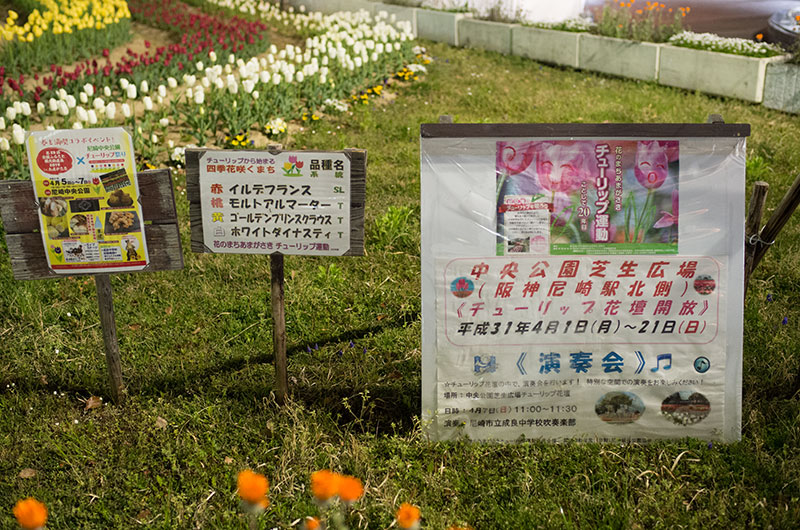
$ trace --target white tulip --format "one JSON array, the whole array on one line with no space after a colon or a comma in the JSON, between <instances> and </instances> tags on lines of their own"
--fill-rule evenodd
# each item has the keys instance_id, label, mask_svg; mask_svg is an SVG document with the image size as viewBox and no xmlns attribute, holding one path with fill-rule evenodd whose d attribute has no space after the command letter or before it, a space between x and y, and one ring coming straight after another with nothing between
<instances>
[{"instance_id":1,"label":"white tulip","mask_svg":"<svg viewBox=\"0 0 800 530\"><path fill-rule=\"evenodd\" d=\"M121 78L119 81L120 87L123 89L121 90L126 90L130 84L129 80L125 78Z\"/></svg>"},{"instance_id":2,"label":"white tulip","mask_svg":"<svg viewBox=\"0 0 800 530\"><path fill-rule=\"evenodd\" d=\"M234 82L230 82L227 84L227 88L230 94L234 95L238 93L238 83Z\"/></svg>"},{"instance_id":3,"label":"white tulip","mask_svg":"<svg viewBox=\"0 0 800 530\"><path fill-rule=\"evenodd\" d=\"M298 83L302 83L304 80L304 76L302 72L298 71L296 74L295 78Z\"/></svg>"},{"instance_id":4,"label":"white tulip","mask_svg":"<svg viewBox=\"0 0 800 530\"><path fill-rule=\"evenodd\" d=\"M168 127L169 123L169 119L165 117L166 118L162 118L159 120L159 124L164 128Z\"/></svg>"},{"instance_id":5,"label":"white tulip","mask_svg":"<svg viewBox=\"0 0 800 530\"><path fill-rule=\"evenodd\" d=\"M198 71L203 71L204 69L204 65L202 61L198 61L195 66Z\"/></svg>"},{"instance_id":6,"label":"white tulip","mask_svg":"<svg viewBox=\"0 0 800 530\"><path fill-rule=\"evenodd\" d=\"M17 101L16 100L13 104L13 107L17 114L23 113L22 112L22 106L21 102Z\"/></svg>"},{"instance_id":7,"label":"white tulip","mask_svg":"<svg viewBox=\"0 0 800 530\"><path fill-rule=\"evenodd\" d=\"M129 84L126 90L126 94L129 100L130 99L136 99L137 97L137 89L136 85L132 84Z\"/></svg>"},{"instance_id":8,"label":"white tulip","mask_svg":"<svg viewBox=\"0 0 800 530\"><path fill-rule=\"evenodd\" d=\"M46 130L51 131L55 130L55 126L51 125L47 125L45 128Z\"/></svg>"},{"instance_id":9,"label":"white tulip","mask_svg":"<svg viewBox=\"0 0 800 530\"><path fill-rule=\"evenodd\" d=\"M58 101L58 111L60 115L65 117L69 115L69 110L68 106L66 102L62 100Z\"/></svg>"},{"instance_id":10,"label":"white tulip","mask_svg":"<svg viewBox=\"0 0 800 530\"><path fill-rule=\"evenodd\" d=\"M36 106L37 112L37 113L41 115L45 113L46 109L46 108L45 104L41 101L39 101Z\"/></svg>"},{"instance_id":11,"label":"white tulip","mask_svg":"<svg viewBox=\"0 0 800 530\"><path fill-rule=\"evenodd\" d=\"M0 137L0 151L9 151L10 149L10 144L8 140L9 139L3 138L5 137Z\"/></svg>"},{"instance_id":12,"label":"white tulip","mask_svg":"<svg viewBox=\"0 0 800 530\"><path fill-rule=\"evenodd\" d=\"M255 87L255 83L252 80L246 79L242 82L242 87L246 93L251 94Z\"/></svg>"},{"instance_id":13,"label":"white tulip","mask_svg":"<svg viewBox=\"0 0 800 530\"><path fill-rule=\"evenodd\" d=\"M24 116L30 116L32 111L31 108L30 104L26 101L21 103L21 111Z\"/></svg>"},{"instance_id":14,"label":"white tulip","mask_svg":"<svg viewBox=\"0 0 800 530\"><path fill-rule=\"evenodd\" d=\"M152 100L150 96L146 96L143 98L144 110L147 111L152 111L153 109L153 104Z\"/></svg>"},{"instance_id":15,"label":"white tulip","mask_svg":"<svg viewBox=\"0 0 800 530\"><path fill-rule=\"evenodd\" d=\"M88 97L86 93L82 92L80 92L79 95L79 99L82 105L83 104L87 104L88 102Z\"/></svg>"},{"instance_id":16,"label":"white tulip","mask_svg":"<svg viewBox=\"0 0 800 530\"><path fill-rule=\"evenodd\" d=\"M0 117L0 130L5 130L6 127L5 120L3 117Z\"/></svg>"},{"instance_id":17,"label":"white tulip","mask_svg":"<svg viewBox=\"0 0 800 530\"><path fill-rule=\"evenodd\" d=\"M105 108L105 114L108 119L113 120L114 120L116 113L116 106L114 102L110 102Z\"/></svg>"},{"instance_id":18,"label":"white tulip","mask_svg":"<svg viewBox=\"0 0 800 530\"><path fill-rule=\"evenodd\" d=\"M17 111L11 106L6 109L6 111L5 116L9 119L7 120L12 121L16 118L17 114Z\"/></svg>"},{"instance_id":19,"label":"white tulip","mask_svg":"<svg viewBox=\"0 0 800 530\"><path fill-rule=\"evenodd\" d=\"M97 115L94 109L91 109L87 111L88 117L88 121L89 125L96 125L98 121Z\"/></svg>"},{"instance_id":20,"label":"white tulip","mask_svg":"<svg viewBox=\"0 0 800 530\"><path fill-rule=\"evenodd\" d=\"M209 88L211 84L211 83L209 79L210 78L204 77L201 82L201 85L205 88Z\"/></svg>"},{"instance_id":21,"label":"white tulip","mask_svg":"<svg viewBox=\"0 0 800 530\"><path fill-rule=\"evenodd\" d=\"M254 90L252 93L252 96L254 100L258 100L260 96L259 92L258 90Z\"/></svg>"},{"instance_id":22,"label":"white tulip","mask_svg":"<svg viewBox=\"0 0 800 530\"><path fill-rule=\"evenodd\" d=\"M83 91L90 97L94 94L94 87L90 83L86 83L83 87Z\"/></svg>"},{"instance_id":23,"label":"white tulip","mask_svg":"<svg viewBox=\"0 0 800 530\"><path fill-rule=\"evenodd\" d=\"M176 79L172 77L168 77L167 80L168 87L173 89L177 87L177 81Z\"/></svg>"},{"instance_id":24,"label":"white tulip","mask_svg":"<svg viewBox=\"0 0 800 530\"><path fill-rule=\"evenodd\" d=\"M205 95L203 91L198 89L197 91L196 89L194 96L194 100L195 104L200 105L204 104L204 99Z\"/></svg>"},{"instance_id":25,"label":"white tulip","mask_svg":"<svg viewBox=\"0 0 800 530\"><path fill-rule=\"evenodd\" d=\"M169 149L173 149L174 147L174 141L172 140L168 140L168 147Z\"/></svg>"},{"instance_id":26,"label":"white tulip","mask_svg":"<svg viewBox=\"0 0 800 530\"><path fill-rule=\"evenodd\" d=\"M51 113L52 112L56 112L58 109L58 102L56 99L51 97L48 101L48 107Z\"/></svg>"},{"instance_id":27,"label":"white tulip","mask_svg":"<svg viewBox=\"0 0 800 530\"><path fill-rule=\"evenodd\" d=\"M143 80L140 85L140 89L141 93L148 93L149 91L149 85L147 80Z\"/></svg>"},{"instance_id":28,"label":"white tulip","mask_svg":"<svg viewBox=\"0 0 800 530\"><path fill-rule=\"evenodd\" d=\"M18 145L22 145L25 140L25 130L20 127L18 128L13 128L12 135L14 143Z\"/></svg>"},{"instance_id":29,"label":"white tulip","mask_svg":"<svg viewBox=\"0 0 800 530\"><path fill-rule=\"evenodd\" d=\"M105 108L105 103L103 99L99 97L98 97L93 100L93 108L97 110L98 111L100 111Z\"/></svg>"},{"instance_id":30,"label":"white tulip","mask_svg":"<svg viewBox=\"0 0 800 530\"><path fill-rule=\"evenodd\" d=\"M62 88L57 91L57 95L58 94L60 100L66 100L67 94L65 89Z\"/></svg>"},{"instance_id":31,"label":"white tulip","mask_svg":"<svg viewBox=\"0 0 800 530\"><path fill-rule=\"evenodd\" d=\"M166 97L166 86L162 84L160 85L159 85L157 90L158 96L162 97Z\"/></svg>"},{"instance_id":32,"label":"white tulip","mask_svg":"<svg viewBox=\"0 0 800 530\"><path fill-rule=\"evenodd\" d=\"M215 87L219 90L220 90L224 89L225 85L224 80L223 82L222 78L216 78L214 82Z\"/></svg>"},{"instance_id":33,"label":"white tulip","mask_svg":"<svg viewBox=\"0 0 800 530\"><path fill-rule=\"evenodd\" d=\"M259 73L259 79L261 83L269 83L271 76L269 72L269 71L264 70Z\"/></svg>"},{"instance_id":34,"label":"white tulip","mask_svg":"<svg viewBox=\"0 0 800 530\"><path fill-rule=\"evenodd\" d=\"M88 116L87 112L82 106L78 106L76 109L76 115L77 119L81 122L84 122L88 121Z\"/></svg>"},{"instance_id":35,"label":"white tulip","mask_svg":"<svg viewBox=\"0 0 800 530\"><path fill-rule=\"evenodd\" d=\"M156 97L156 101L159 106L163 105L164 101L164 97L160 96L162 95L157 95Z\"/></svg>"},{"instance_id":36,"label":"white tulip","mask_svg":"<svg viewBox=\"0 0 800 530\"><path fill-rule=\"evenodd\" d=\"M280 85L282 81L282 77L280 74L276 73L272 75L272 81L273 85Z\"/></svg>"},{"instance_id":37,"label":"white tulip","mask_svg":"<svg viewBox=\"0 0 800 530\"><path fill-rule=\"evenodd\" d=\"M185 93L187 100L190 99L192 99L194 95L194 92L192 88L187 88L185 92Z\"/></svg>"},{"instance_id":38,"label":"white tulip","mask_svg":"<svg viewBox=\"0 0 800 530\"><path fill-rule=\"evenodd\" d=\"M214 63L217 61L217 56L216 54L213 50L209 52L209 60Z\"/></svg>"},{"instance_id":39,"label":"white tulip","mask_svg":"<svg viewBox=\"0 0 800 530\"><path fill-rule=\"evenodd\" d=\"M235 56L236 55L230 54L228 57L228 63L230 64L234 64L236 59Z\"/></svg>"},{"instance_id":40,"label":"white tulip","mask_svg":"<svg viewBox=\"0 0 800 530\"><path fill-rule=\"evenodd\" d=\"M110 87L106 86L103 89L103 93L105 97L111 97L112 92L111 91Z\"/></svg>"},{"instance_id":41,"label":"white tulip","mask_svg":"<svg viewBox=\"0 0 800 530\"><path fill-rule=\"evenodd\" d=\"M154 133L150 136L151 143L155 144L158 143L158 136Z\"/></svg>"},{"instance_id":42,"label":"white tulip","mask_svg":"<svg viewBox=\"0 0 800 530\"><path fill-rule=\"evenodd\" d=\"M79 121L73 122L72 129L83 129L83 126L81 122Z\"/></svg>"},{"instance_id":43,"label":"white tulip","mask_svg":"<svg viewBox=\"0 0 800 530\"><path fill-rule=\"evenodd\" d=\"M131 116L131 108L128 103L123 103L121 107L124 118L130 118Z\"/></svg>"}]
</instances>

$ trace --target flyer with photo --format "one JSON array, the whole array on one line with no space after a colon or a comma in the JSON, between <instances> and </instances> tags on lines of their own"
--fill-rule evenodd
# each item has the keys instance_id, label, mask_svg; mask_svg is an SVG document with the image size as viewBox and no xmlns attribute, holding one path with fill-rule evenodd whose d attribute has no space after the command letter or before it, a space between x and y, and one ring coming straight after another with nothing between
<instances>
[{"instance_id":1,"label":"flyer with photo","mask_svg":"<svg viewBox=\"0 0 800 530\"><path fill-rule=\"evenodd\" d=\"M610 140L547 141L498 141L496 150L497 208L497 255L509 255L517 253L565 255L596 254L676 254L678 250L678 208L679 142L654 140Z\"/></svg>"},{"instance_id":2,"label":"flyer with photo","mask_svg":"<svg viewBox=\"0 0 800 530\"><path fill-rule=\"evenodd\" d=\"M27 139L28 157L48 265L53 272L61 274L125 272L144 269L149 261L139 191L136 175L132 137L122 128L46 131L32 132Z\"/></svg>"}]
</instances>

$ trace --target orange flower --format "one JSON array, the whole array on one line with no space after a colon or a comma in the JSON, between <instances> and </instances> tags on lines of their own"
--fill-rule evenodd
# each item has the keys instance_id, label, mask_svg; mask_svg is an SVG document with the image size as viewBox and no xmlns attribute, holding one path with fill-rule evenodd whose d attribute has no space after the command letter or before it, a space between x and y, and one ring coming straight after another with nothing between
<instances>
[{"instance_id":1,"label":"orange flower","mask_svg":"<svg viewBox=\"0 0 800 530\"><path fill-rule=\"evenodd\" d=\"M399 527L405 529L410 529L415 527L419 522L421 515L419 508L408 503L402 503L396 514L396 519Z\"/></svg>"},{"instance_id":2,"label":"orange flower","mask_svg":"<svg viewBox=\"0 0 800 530\"><path fill-rule=\"evenodd\" d=\"M364 491L361 480L355 477L348 476L344 476L340 478L339 489L339 495L342 501L347 503L351 503L356 501L363 495Z\"/></svg>"},{"instance_id":3,"label":"orange flower","mask_svg":"<svg viewBox=\"0 0 800 530\"><path fill-rule=\"evenodd\" d=\"M263 475L254 472L250 470L244 470L238 474L237 480L238 492L239 496L244 500L252 504L258 504L265 508L270 504L266 498L269 486L268 479Z\"/></svg>"},{"instance_id":4,"label":"orange flower","mask_svg":"<svg viewBox=\"0 0 800 530\"><path fill-rule=\"evenodd\" d=\"M756 36L756 40L761 41L763 39L763 35L762 33L758 33Z\"/></svg>"},{"instance_id":5,"label":"orange flower","mask_svg":"<svg viewBox=\"0 0 800 530\"><path fill-rule=\"evenodd\" d=\"M321 530L322 527L319 519L315 517L311 516L307 516L304 521L303 526L303 530Z\"/></svg>"},{"instance_id":6,"label":"orange flower","mask_svg":"<svg viewBox=\"0 0 800 530\"><path fill-rule=\"evenodd\" d=\"M31 497L26 499L18 501L13 508L13 512L20 526L27 530L31 530L43 527L47 523L48 512L46 507L43 503Z\"/></svg>"},{"instance_id":7,"label":"orange flower","mask_svg":"<svg viewBox=\"0 0 800 530\"><path fill-rule=\"evenodd\" d=\"M340 475L329 470L320 470L311 473L311 489L314 496L319 500L324 502L339 494L339 487L341 479Z\"/></svg>"}]
</instances>

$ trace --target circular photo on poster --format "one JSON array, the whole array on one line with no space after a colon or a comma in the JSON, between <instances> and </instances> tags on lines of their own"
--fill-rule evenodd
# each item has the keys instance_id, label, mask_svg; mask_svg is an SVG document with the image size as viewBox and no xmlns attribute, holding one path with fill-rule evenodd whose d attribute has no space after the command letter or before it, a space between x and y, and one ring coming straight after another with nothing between
<instances>
[{"instance_id":1,"label":"circular photo on poster","mask_svg":"<svg viewBox=\"0 0 800 530\"><path fill-rule=\"evenodd\" d=\"M605 394L599 399L595 405L595 413L605 422L615 424L626 424L634 422L645 412L645 406L642 400L636 394L629 392L613 391Z\"/></svg>"},{"instance_id":2,"label":"circular photo on poster","mask_svg":"<svg viewBox=\"0 0 800 530\"><path fill-rule=\"evenodd\" d=\"M125 261L139 261L141 258L139 251L139 240L136 238L131 236L127 236L122 238L120 242L122 249L124 258L125 256Z\"/></svg>"},{"instance_id":3,"label":"circular photo on poster","mask_svg":"<svg viewBox=\"0 0 800 530\"><path fill-rule=\"evenodd\" d=\"M702 295L710 295L715 290L716 284L714 279L709 275L699 275L695 280L693 285L695 290Z\"/></svg>"},{"instance_id":4,"label":"circular photo on poster","mask_svg":"<svg viewBox=\"0 0 800 530\"><path fill-rule=\"evenodd\" d=\"M710 403L706 397L698 392L690 391L680 391L672 394L662 401L661 412L664 417L676 424L685 426L695 424L701 421L707 417L710 411Z\"/></svg>"},{"instance_id":5,"label":"circular photo on poster","mask_svg":"<svg viewBox=\"0 0 800 530\"><path fill-rule=\"evenodd\" d=\"M459 298L465 298L471 295L474 291L474 284L471 279L464 277L459 277L451 282L451 293L455 296Z\"/></svg>"}]
</instances>

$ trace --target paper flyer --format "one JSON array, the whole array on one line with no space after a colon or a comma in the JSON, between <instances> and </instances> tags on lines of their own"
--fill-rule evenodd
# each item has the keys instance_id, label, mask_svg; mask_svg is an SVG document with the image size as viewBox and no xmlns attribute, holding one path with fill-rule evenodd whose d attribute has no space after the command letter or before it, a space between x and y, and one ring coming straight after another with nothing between
<instances>
[{"instance_id":1,"label":"paper flyer","mask_svg":"<svg viewBox=\"0 0 800 530\"><path fill-rule=\"evenodd\" d=\"M57 274L75 274L124 272L144 269L149 261L131 136L122 128L43 131L29 133L27 140L27 151L45 252L50 269Z\"/></svg>"}]
</instances>

